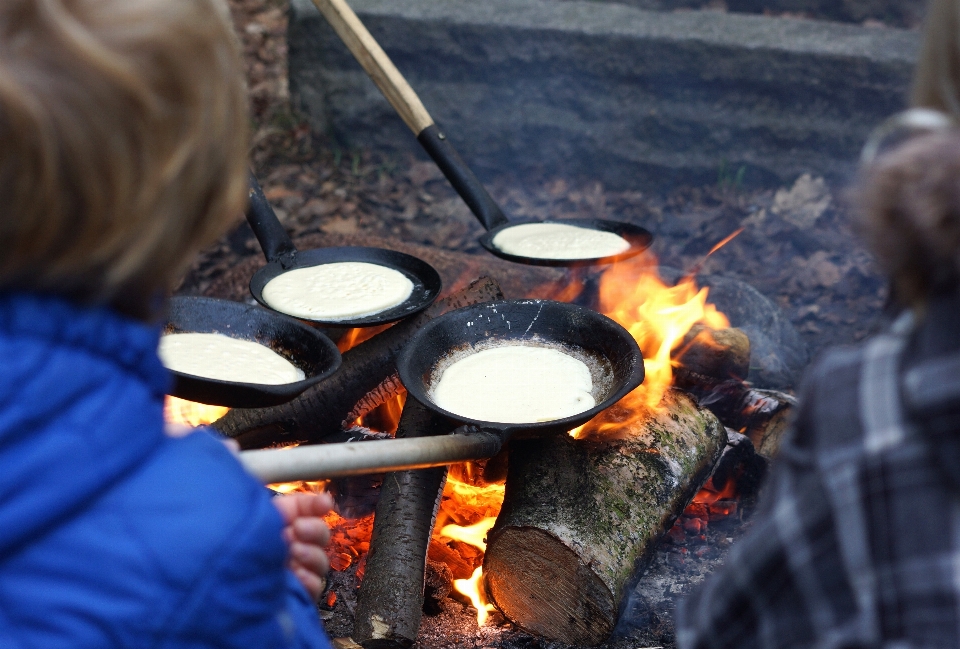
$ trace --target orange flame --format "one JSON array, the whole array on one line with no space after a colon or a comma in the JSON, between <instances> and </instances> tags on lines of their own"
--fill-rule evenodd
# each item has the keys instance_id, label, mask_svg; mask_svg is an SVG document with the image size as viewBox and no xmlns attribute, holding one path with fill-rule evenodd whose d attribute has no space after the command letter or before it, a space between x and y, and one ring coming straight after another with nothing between
<instances>
[{"instance_id":1,"label":"orange flame","mask_svg":"<svg viewBox=\"0 0 960 649\"><path fill-rule=\"evenodd\" d=\"M369 327L353 328L347 331L341 336L337 342L338 350L343 353L364 342L390 327L393 323Z\"/></svg>"},{"instance_id":2,"label":"orange flame","mask_svg":"<svg viewBox=\"0 0 960 649\"><path fill-rule=\"evenodd\" d=\"M496 610L494 606L486 601L485 590L482 586L482 567L477 567L470 578L466 579L455 579L453 582L455 589L469 598L472 604L477 609L477 620L478 626L484 626L489 617L489 613Z\"/></svg>"},{"instance_id":3,"label":"orange flame","mask_svg":"<svg viewBox=\"0 0 960 649\"><path fill-rule=\"evenodd\" d=\"M480 550L475 556L475 561L480 562L486 547L485 537L494 524L501 508L506 486L501 483L484 483L482 476L473 462L452 466L449 472L433 539L437 541L442 537ZM484 626L494 606L487 601L482 578L482 566L476 564L470 577L453 580L454 588L469 599L477 611L478 626ZM456 523L445 523L450 520Z\"/></svg>"},{"instance_id":4,"label":"orange flame","mask_svg":"<svg viewBox=\"0 0 960 649\"><path fill-rule=\"evenodd\" d=\"M454 579L453 584L455 589L469 598L472 604L477 611L477 622L480 627L486 623L489 613L496 608L487 601L485 590L482 585L482 566L478 566L469 579ZM440 535L472 545L482 551L486 551L486 535L496 522L496 517L487 517L479 522L469 526L463 526L452 524L446 525L441 529Z\"/></svg>"},{"instance_id":5,"label":"orange flame","mask_svg":"<svg viewBox=\"0 0 960 649\"><path fill-rule=\"evenodd\" d=\"M164 406L164 420L170 423L194 427L207 425L221 418L230 410L226 407L198 403L167 395L165 399Z\"/></svg>"},{"instance_id":6,"label":"orange flame","mask_svg":"<svg viewBox=\"0 0 960 649\"><path fill-rule=\"evenodd\" d=\"M703 323L714 329L729 327L729 320L711 304L707 304L708 288L698 289L692 277L685 277L675 286L668 286L656 273L656 261L651 254L645 257L616 264L604 273L600 279L599 310L626 328L638 343L643 353L645 374L644 382L620 402L613 412L605 417L603 413L580 429L570 432L576 438L627 431L630 418L643 418L658 406L665 392L673 384L673 368L677 363L671 354L694 324ZM624 411L630 412L625 420Z\"/></svg>"},{"instance_id":7,"label":"orange flame","mask_svg":"<svg viewBox=\"0 0 960 649\"><path fill-rule=\"evenodd\" d=\"M354 420L352 424L373 430L390 434L396 434L402 412L406 399L406 391L404 390L392 398L386 401L368 413Z\"/></svg>"},{"instance_id":8,"label":"orange flame","mask_svg":"<svg viewBox=\"0 0 960 649\"><path fill-rule=\"evenodd\" d=\"M482 550L486 550L486 536L488 532L493 526L496 521L496 517L487 517L477 523L467 526L462 526L454 524L445 525L440 531L440 535L469 544Z\"/></svg>"}]
</instances>

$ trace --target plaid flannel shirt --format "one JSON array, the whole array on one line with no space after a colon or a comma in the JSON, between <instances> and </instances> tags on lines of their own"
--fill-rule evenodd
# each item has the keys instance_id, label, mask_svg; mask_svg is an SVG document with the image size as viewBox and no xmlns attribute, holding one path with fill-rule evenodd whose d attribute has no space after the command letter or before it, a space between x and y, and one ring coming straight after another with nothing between
<instances>
[{"instance_id":1,"label":"plaid flannel shirt","mask_svg":"<svg viewBox=\"0 0 960 649\"><path fill-rule=\"evenodd\" d=\"M831 352L814 367L805 382L791 435L782 448L751 531L731 550L723 567L678 608L677 639L681 649L748 648L960 647L960 489L954 472L960 473L960 417L949 411L932 425L904 415L904 360L916 341L902 321L889 332L872 339L862 347ZM932 359L939 372L920 373L928 397L955 405L960 394L960 354ZM948 347L960 348L957 302L940 311L951 317Z\"/></svg>"}]
</instances>

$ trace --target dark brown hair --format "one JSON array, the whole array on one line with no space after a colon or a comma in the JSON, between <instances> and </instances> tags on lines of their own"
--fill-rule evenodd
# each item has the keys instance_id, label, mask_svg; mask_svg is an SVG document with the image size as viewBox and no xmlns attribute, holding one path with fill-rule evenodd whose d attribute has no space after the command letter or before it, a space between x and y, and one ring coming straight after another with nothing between
<instances>
[{"instance_id":1,"label":"dark brown hair","mask_svg":"<svg viewBox=\"0 0 960 649\"><path fill-rule=\"evenodd\" d=\"M196 251L221 233L241 211L246 197L246 160L248 141L248 110L238 46L224 0L2 0L0 8L0 289L52 291L85 302L110 304L124 313L143 319L153 317L158 295L167 291Z\"/></svg>"}]
</instances>

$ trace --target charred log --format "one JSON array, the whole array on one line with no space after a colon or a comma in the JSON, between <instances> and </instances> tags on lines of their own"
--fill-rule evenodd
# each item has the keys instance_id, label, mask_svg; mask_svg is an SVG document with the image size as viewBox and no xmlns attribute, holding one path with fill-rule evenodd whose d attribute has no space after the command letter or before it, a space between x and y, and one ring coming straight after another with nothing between
<instances>
[{"instance_id":1,"label":"charred log","mask_svg":"<svg viewBox=\"0 0 960 649\"><path fill-rule=\"evenodd\" d=\"M772 390L750 390L741 413L741 429L752 441L758 453L768 458L774 457L778 451L783 437L792 421L791 414L798 401L792 395Z\"/></svg>"},{"instance_id":2,"label":"charred log","mask_svg":"<svg viewBox=\"0 0 960 649\"><path fill-rule=\"evenodd\" d=\"M390 388L382 385L394 374L397 354L414 332L435 317L464 306L502 299L502 294L495 280L484 277L472 282L465 288L437 301L423 312L398 324L344 353L340 370L330 378L305 392L291 402L274 407L253 409L233 409L212 425L221 433L237 440L243 450L265 447L275 444L317 443L341 430L341 424L352 410L372 392L382 395Z\"/></svg>"},{"instance_id":3,"label":"charred log","mask_svg":"<svg viewBox=\"0 0 960 649\"><path fill-rule=\"evenodd\" d=\"M732 379L743 381L749 372L750 349L749 337L741 330L736 328L720 329L715 330L702 325L694 325L671 355L680 364L675 371L677 387L685 388L691 385L710 386Z\"/></svg>"},{"instance_id":4,"label":"charred log","mask_svg":"<svg viewBox=\"0 0 960 649\"><path fill-rule=\"evenodd\" d=\"M602 642L612 632L628 579L651 558L656 545L706 480L726 443L725 429L709 411L699 409L688 395L671 389L657 414L625 425L621 439L607 441L575 440L568 436L512 443L506 493L502 511L490 535L484 562L484 577L489 598L508 618L531 633L569 644L592 645ZM605 416L618 417L616 405Z\"/></svg>"},{"instance_id":5,"label":"charred log","mask_svg":"<svg viewBox=\"0 0 960 649\"><path fill-rule=\"evenodd\" d=\"M428 560L426 565L424 589L424 599L423 612L429 615L436 615L441 613L443 609L441 603L453 591L453 573L446 564Z\"/></svg>"},{"instance_id":6,"label":"charred log","mask_svg":"<svg viewBox=\"0 0 960 649\"><path fill-rule=\"evenodd\" d=\"M746 334L737 328L714 330L697 324L690 331L672 355L680 364L675 369L675 385L693 394L700 405L712 411L726 427L742 432L750 438L759 454L769 458L776 454L782 437L788 427L791 408L797 402L791 395L771 390L757 390L743 380L749 369L750 347Z\"/></svg>"},{"instance_id":7,"label":"charred log","mask_svg":"<svg viewBox=\"0 0 960 649\"><path fill-rule=\"evenodd\" d=\"M376 388L362 398L347 415L341 423L342 427L346 428L352 425L355 420L368 414L384 403L385 403L402 392L404 388L398 374L395 372L380 383Z\"/></svg>"},{"instance_id":8,"label":"charred log","mask_svg":"<svg viewBox=\"0 0 960 649\"><path fill-rule=\"evenodd\" d=\"M416 639L424 606L424 586L427 552L446 477L446 466L429 469L386 473L376 511L365 576L360 588L353 638L366 649L410 647ZM413 399L408 399L404 406L396 437L416 437L451 433L454 426L438 417Z\"/></svg>"}]
</instances>

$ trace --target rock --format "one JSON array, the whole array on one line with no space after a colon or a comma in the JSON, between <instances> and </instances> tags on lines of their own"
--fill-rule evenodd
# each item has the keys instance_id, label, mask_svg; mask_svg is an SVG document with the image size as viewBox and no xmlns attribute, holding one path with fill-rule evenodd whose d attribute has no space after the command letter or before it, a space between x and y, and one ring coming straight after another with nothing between
<instances>
[{"instance_id":1,"label":"rock","mask_svg":"<svg viewBox=\"0 0 960 649\"><path fill-rule=\"evenodd\" d=\"M538 169L565 178L590 177L612 188L662 189L669 181L716 183L720 167L750 183L793 180L805 172L835 178L847 176L870 129L904 106L921 36L917 32L712 11L656 12L612 2L525 0L354 0L350 3L420 96L429 112L480 177ZM308 0L292 0L289 33L290 86L295 103L308 114L314 130L332 134L346 147L365 146L392 152L419 152L419 144Z\"/></svg>"},{"instance_id":2,"label":"rock","mask_svg":"<svg viewBox=\"0 0 960 649\"><path fill-rule=\"evenodd\" d=\"M697 285L709 287L708 300L727 316L731 325L744 331L750 340L750 371L746 379L758 388L787 389L795 387L809 359L807 347L793 325L783 312L769 299L747 283L732 278L714 275L696 277ZM662 279L675 283L683 273L675 268L661 267L659 271Z\"/></svg>"}]
</instances>

